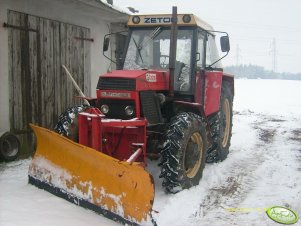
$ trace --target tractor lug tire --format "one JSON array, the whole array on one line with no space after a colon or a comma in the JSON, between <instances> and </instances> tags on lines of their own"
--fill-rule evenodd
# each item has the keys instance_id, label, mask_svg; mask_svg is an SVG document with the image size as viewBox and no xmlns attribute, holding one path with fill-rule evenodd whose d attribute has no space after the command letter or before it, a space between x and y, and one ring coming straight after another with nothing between
<instances>
[{"instance_id":1,"label":"tractor lug tire","mask_svg":"<svg viewBox=\"0 0 301 226\"><path fill-rule=\"evenodd\" d=\"M212 132L212 136L213 144L208 149L206 160L207 163L212 163L222 161L226 159L229 153L229 150L232 133L232 129L233 107L233 95L230 89L230 85L225 82L222 86L222 91L220 101L220 108L218 112L208 117L208 121Z\"/></svg>"},{"instance_id":2,"label":"tractor lug tire","mask_svg":"<svg viewBox=\"0 0 301 226\"><path fill-rule=\"evenodd\" d=\"M21 148L21 145L19 140L17 136L10 132L6 132L2 134L1 133L0 142L0 158L7 162L16 160L19 156Z\"/></svg>"},{"instance_id":3,"label":"tractor lug tire","mask_svg":"<svg viewBox=\"0 0 301 226\"><path fill-rule=\"evenodd\" d=\"M78 142L78 114L85 111L87 109L91 107L87 105L78 105L73 107L68 108L60 115L57 123L54 129L56 132L76 142Z\"/></svg>"},{"instance_id":4,"label":"tractor lug tire","mask_svg":"<svg viewBox=\"0 0 301 226\"><path fill-rule=\"evenodd\" d=\"M173 118L172 118L165 135L163 147L161 151L161 172L160 177L164 179L162 185L168 193L176 193L184 189L186 189L199 184L205 164L205 159L207 148L206 124L201 117L193 113L180 113Z\"/></svg>"}]
</instances>

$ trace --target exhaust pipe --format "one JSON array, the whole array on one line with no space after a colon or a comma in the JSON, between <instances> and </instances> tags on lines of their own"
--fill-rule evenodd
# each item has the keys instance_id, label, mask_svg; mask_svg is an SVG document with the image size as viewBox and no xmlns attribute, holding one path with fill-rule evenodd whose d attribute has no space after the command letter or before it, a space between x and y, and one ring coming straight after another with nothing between
<instances>
[{"instance_id":1,"label":"exhaust pipe","mask_svg":"<svg viewBox=\"0 0 301 226\"><path fill-rule=\"evenodd\" d=\"M2 132L4 131L0 132L0 156L3 160L8 161L12 161L16 159L19 155L20 151L20 142L16 135L10 132Z\"/></svg>"},{"instance_id":2,"label":"exhaust pipe","mask_svg":"<svg viewBox=\"0 0 301 226\"><path fill-rule=\"evenodd\" d=\"M172 17L171 22L172 22L171 26L170 43L169 63L170 76L169 81L169 95L170 97L174 97L174 80L175 66L176 58L177 40L178 27L177 24L177 8L178 7L174 6L172 8Z\"/></svg>"}]
</instances>

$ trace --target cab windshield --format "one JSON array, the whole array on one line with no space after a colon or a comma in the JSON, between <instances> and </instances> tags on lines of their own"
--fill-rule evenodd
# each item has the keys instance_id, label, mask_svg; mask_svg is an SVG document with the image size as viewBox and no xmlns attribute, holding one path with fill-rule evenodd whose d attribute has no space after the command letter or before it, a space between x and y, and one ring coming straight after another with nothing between
<instances>
[{"instance_id":1,"label":"cab windshield","mask_svg":"<svg viewBox=\"0 0 301 226\"><path fill-rule=\"evenodd\" d=\"M123 69L128 70L150 69L157 70L168 70L169 66L169 58L170 36L170 27L153 27L151 28L141 28L133 29L129 39L129 43L125 59ZM175 78L175 83L179 82L178 86L178 90L185 91L189 90L190 86L191 58L191 54L193 33L193 29L183 28L179 28L178 31L177 44Z\"/></svg>"}]
</instances>

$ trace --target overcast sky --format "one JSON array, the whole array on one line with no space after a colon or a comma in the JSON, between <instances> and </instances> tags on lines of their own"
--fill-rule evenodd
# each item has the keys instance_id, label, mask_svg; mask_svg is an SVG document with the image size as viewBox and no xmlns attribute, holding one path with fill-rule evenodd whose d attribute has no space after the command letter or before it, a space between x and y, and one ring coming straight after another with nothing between
<instances>
[{"instance_id":1,"label":"overcast sky","mask_svg":"<svg viewBox=\"0 0 301 226\"><path fill-rule=\"evenodd\" d=\"M217 30L227 31L230 35L231 51L229 55L223 62L224 65L249 64L254 64L262 66L269 70L273 70L273 50L276 50L276 72L301 72L301 0L250 0L246 1L242 0L153 0L114 0L114 4L122 7L131 6L139 10L139 14L160 13L171 13L172 6L178 6L178 13L193 13L210 24ZM276 48L273 48L273 39L275 39L275 44Z\"/></svg>"}]
</instances>

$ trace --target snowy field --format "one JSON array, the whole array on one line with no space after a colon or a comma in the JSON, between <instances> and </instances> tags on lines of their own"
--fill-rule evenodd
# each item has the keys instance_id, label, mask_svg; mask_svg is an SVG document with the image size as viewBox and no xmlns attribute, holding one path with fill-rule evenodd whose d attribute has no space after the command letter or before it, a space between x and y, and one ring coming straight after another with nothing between
<instances>
[{"instance_id":1,"label":"snowy field","mask_svg":"<svg viewBox=\"0 0 301 226\"><path fill-rule=\"evenodd\" d=\"M276 205L289 207L296 211L300 218L301 212L301 81L265 80L236 80L234 108L233 133L229 156L226 160L220 163L206 165L202 179L199 185L174 195L168 195L164 193L158 176L159 172L156 166L157 162L150 162L148 169L153 174L156 184L156 197L153 209L157 211L154 216L158 226L215 225L220 226L239 225L279 225L268 218L264 209ZM27 173L30 159L6 164L0 163L0 226L34 226L38 225L75 226L101 225L112 226L119 225L89 210L84 209L27 184ZM294 225L301 225L301 220Z\"/></svg>"}]
</instances>

